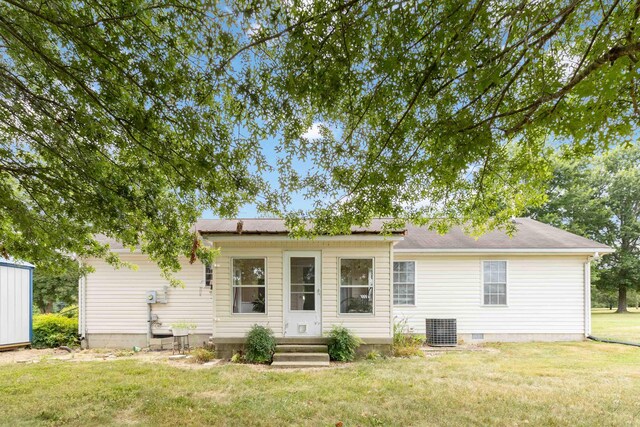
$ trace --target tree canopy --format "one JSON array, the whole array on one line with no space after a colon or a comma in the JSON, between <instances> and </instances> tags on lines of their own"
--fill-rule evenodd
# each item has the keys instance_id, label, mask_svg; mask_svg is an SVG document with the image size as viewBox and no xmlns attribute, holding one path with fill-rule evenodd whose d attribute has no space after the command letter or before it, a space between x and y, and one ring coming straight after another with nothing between
<instances>
[{"instance_id":1,"label":"tree canopy","mask_svg":"<svg viewBox=\"0 0 640 427\"><path fill-rule=\"evenodd\" d=\"M63 272L52 272L38 268L34 270L33 277L33 304L38 308L41 313L51 313L56 309L56 305L61 303L67 306L77 303L78 288L79 278L85 273L77 262L70 262L59 270Z\"/></svg>"},{"instance_id":2,"label":"tree canopy","mask_svg":"<svg viewBox=\"0 0 640 427\"><path fill-rule=\"evenodd\" d=\"M618 148L589 162L582 160L565 160L559 157L554 160L555 170L554 177L548 191L549 201L542 207L531 212L540 220L609 245L615 249L615 253L604 255L601 260L596 260L593 282L597 287L605 291L616 291L618 295L618 312L627 311L627 290L640 290L640 145L624 149Z\"/></svg>"},{"instance_id":3,"label":"tree canopy","mask_svg":"<svg viewBox=\"0 0 640 427\"><path fill-rule=\"evenodd\" d=\"M379 216L410 220L443 228L454 222L469 224L478 232L506 224L509 217L544 201L544 184L551 174L546 155L550 141L570 147L574 156L632 141L640 113L637 100L640 1L421 1L242 1L225 3L196 0L71 1L0 0L0 251L54 268L66 254L106 256L106 248L92 237L99 232L131 246L139 245L167 272L178 268L178 254L212 255L199 242L191 225L205 208L222 217L233 216L244 203L256 203L262 213L284 216L298 236L311 218L314 233L335 234ZM292 194L304 195L315 203L308 211L291 210ZM270 162L264 155L265 145L275 144L279 159ZM319 139L304 135L314 123L322 129ZM267 173L279 176L275 184L264 179Z\"/></svg>"}]
</instances>

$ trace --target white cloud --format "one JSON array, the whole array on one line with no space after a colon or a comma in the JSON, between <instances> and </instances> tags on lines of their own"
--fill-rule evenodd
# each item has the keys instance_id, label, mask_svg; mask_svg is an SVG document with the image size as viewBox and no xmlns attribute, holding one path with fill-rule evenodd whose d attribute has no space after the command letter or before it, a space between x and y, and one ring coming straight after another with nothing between
<instances>
[{"instance_id":1,"label":"white cloud","mask_svg":"<svg viewBox=\"0 0 640 427\"><path fill-rule=\"evenodd\" d=\"M316 122L301 136L303 137L310 140L318 139L322 138L320 127L322 123Z\"/></svg>"},{"instance_id":2,"label":"white cloud","mask_svg":"<svg viewBox=\"0 0 640 427\"><path fill-rule=\"evenodd\" d=\"M251 23L249 27L246 31L247 36L251 38L259 33L262 28L261 24L255 21Z\"/></svg>"}]
</instances>

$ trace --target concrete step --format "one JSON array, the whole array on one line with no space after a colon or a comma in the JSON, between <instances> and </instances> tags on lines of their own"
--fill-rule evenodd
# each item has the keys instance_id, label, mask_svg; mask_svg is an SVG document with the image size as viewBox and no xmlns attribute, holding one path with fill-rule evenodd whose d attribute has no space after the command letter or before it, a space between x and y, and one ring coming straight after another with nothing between
<instances>
[{"instance_id":1,"label":"concrete step","mask_svg":"<svg viewBox=\"0 0 640 427\"><path fill-rule=\"evenodd\" d=\"M327 353L328 349L327 345L298 344L282 344L276 346L276 353Z\"/></svg>"},{"instance_id":2,"label":"concrete step","mask_svg":"<svg viewBox=\"0 0 640 427\"><path fill-rule=\"evenodd\" d=\"M281 361L274 361L270 366L277 368L308 368L329 367L330 365L328 360L326 361L310 361L302 362L304 361L299 362Z\"/></svg>"},{"instance_id":3,"label":"concrete step","mask_svg":"<svg viewBox=\"0 0 640 427\"><path fill-rule=\"evenodd\" d=\"M273 357L273 362L294 362L298 363L309 362L329 362L329 357L328 353L275 353Z\"/></svg>"}]
</instances>

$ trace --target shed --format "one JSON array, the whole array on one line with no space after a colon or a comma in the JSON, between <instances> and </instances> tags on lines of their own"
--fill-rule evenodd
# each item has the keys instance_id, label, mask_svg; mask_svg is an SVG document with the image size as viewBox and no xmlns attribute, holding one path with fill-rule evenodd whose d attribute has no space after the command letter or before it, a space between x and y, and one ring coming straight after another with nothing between
<instances>
[{"instance_id":1,"label":"shed","mask_svg":"<svg viewBox=\"0 0 640 427\"><path fill-rule=\"evenodd\" d=\"M33 276L34 265L10 259L0 259L0 350L30 345L32 336L32 308Z\"/></svg>"}]
</instances>

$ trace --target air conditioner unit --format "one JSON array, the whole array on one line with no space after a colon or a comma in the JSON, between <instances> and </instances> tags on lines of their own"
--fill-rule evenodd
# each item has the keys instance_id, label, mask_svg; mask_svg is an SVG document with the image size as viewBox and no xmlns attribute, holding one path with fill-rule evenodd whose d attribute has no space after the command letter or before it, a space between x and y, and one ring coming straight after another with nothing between
<instances>
[{"instance_id":1,"label":"air conditioner unit","mask_svg":"<svg viewBox=\"0 0 640 427\"><path fill-rule=\"evenodd\" d=\"M457 330L456 319L443 319L426 319L426 341L428 346L457 346Z\"/></svg>"}]
</instances>

